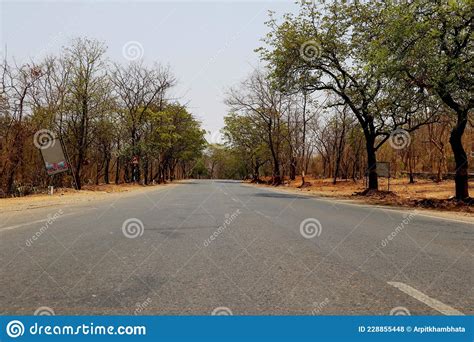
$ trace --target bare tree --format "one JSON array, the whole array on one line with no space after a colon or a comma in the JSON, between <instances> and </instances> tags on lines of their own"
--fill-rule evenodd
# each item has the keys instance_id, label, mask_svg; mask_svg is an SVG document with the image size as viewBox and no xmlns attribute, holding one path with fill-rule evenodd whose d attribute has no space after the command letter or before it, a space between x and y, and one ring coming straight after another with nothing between
<instances>
[{"instance_id":1,"label":"bare tree","mask_svg":"<svg viewBox=\"0 0 474 342\"><path fill-rule=\"evenodd\" d=\"M91 163L87 158L88 150L93 140L93 129L92 120L103 112L105 108L109 106L110 91L109 82L106 70L107 62L104 55L106 50L105 46L98 41L82 38L73 41L72 45L65 50L65 67L69 70L70 74L67 85L67 105L65 109L66 114L67 136L68 143L74 148L75 183L80 190L82 186L82 166Z\"/></svg>"},{"instance_id":2,"label":"bare tree","mask_svg":"<svg viewBox=\"0 0 474 342\"><path fill-rule=\"evenodd\" d=\"M155 104L158 110L162 110L164 104L166 91L175 85L176 81L169 69L157 64L152 68L145 67L142 62L133 62L126 66L115 65L115 69L112 76L112 80L115 86L115 91L119 100L120 105L125 109L120 113L129 134L131 154L136 160L140 158L142 153L139 143L145 131L145 124L148 109ZM139 182L141 177L139 164L135 162L132 167L132 181Z\"/></svg>"},{"instance_id":3,"label":"bare tree","mask_svg":"<svg viewBox=\"0 0 474 342\"><path fill-rule=\"evenodd\" d=\"M24 150L26 142L32 137L34 132L25 120L25 118L31 115L32 91L35 85L43 75L39 66L33 63L28 63L20 65L9 65L5 59L2 66L1 85L0 93L2 99L1 103L3 127L1 134L4 142L1 146L3 159L0 168L0 180L7 192L13 192L13 185L15 180L15 176L18 171L24 157Z\"/></svg>"},{"instance_id":4,"label":"bare tree","mask_svg":"<svg viewBox=\"0 0 474 342\"><path fill-rule=\"evenodd\" d=\"M274 185L278 185L282 183L281 164L281 151L283 139L283 133L282 118L289 101L288 96L274 88L268 76L264 73L257 70L237 88L231 89L228 94L226 101L233 111L242 113L253 119L255 123L265 128L265 139L272 156L273 172L272 176Z\"/></svg>"}]
</instances>

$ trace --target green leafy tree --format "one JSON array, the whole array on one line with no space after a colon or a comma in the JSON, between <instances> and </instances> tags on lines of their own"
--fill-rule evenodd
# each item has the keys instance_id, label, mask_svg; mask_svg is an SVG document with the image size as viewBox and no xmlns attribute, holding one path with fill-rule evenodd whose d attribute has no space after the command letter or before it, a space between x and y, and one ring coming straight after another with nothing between
<instances>
[{"instance_id":1,"label":"green leafy tree","mask_svg":"<svg viewBox=\"0 0 474 342\"><path fill-rule=\"evenodd\" d=\"M249 173L251 173L253 182L260 182L260 168L270 160L270 152L263 138L265 130L258 126L255 121L248 117L239 115L235 113L231 113L224 118L225 126L223 129L224 136L227 146L229 146L236 156L245 163L244 169L249 170L245 176Z\"/></svg>"},{"instance_id":2,"label":"green leafy tree","mask_svg":"<svg viewBox=\"0 0 474 342\"><path fill-rule=\"evenodd\" d=\"M474 107L474 60L473 56L474 46L474 0L440 1L416 1L388 1L382 13L383 25L379 25L371 44L372 60L389 77L395 77L424 92L435 95L449 109L456 124L452 128L449 141L454 155L456 165L455 192L457 200L469 198L468 183L468 159L462 143L462 138Z\"/></svg>"},{"instance_id":3,"label":"green leafy tree","mask_svg":"<svg viewBox=\"0 0 474 342\"><path fill-rule=\"evenodd\" d=\"M378 179L376 171L376 152L397 128L405 126L414 115L422 113L424 96L418 93L414 93L386 78L381 78L375 67L370 64L367 54L367 46L373 32L377 28L381 13L382 4L375 2L337 2L325 3L322 10L310 4L305 4L298 15L287 14L280 24L272 17L268 23L270 31L265 40L267 47L259 49L263 57L269 64L273 78L278 88L291 92L303 89L308 92L322 91L334 95L337 100L330 105L347 106L352 111L364 133L366 142L367 166L369 181L369 189L378 189ZM411 126L409 130L414 130L427 121L425 117Z\"/></svg>"}]
</instances>

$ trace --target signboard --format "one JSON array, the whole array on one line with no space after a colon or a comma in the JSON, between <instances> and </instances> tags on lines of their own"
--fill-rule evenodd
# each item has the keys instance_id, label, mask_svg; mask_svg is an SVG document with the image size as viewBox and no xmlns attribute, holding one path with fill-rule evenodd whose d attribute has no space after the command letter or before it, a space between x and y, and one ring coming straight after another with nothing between
<instances>
[{"instance_id":1,"label":"signboard","mask_svg":"<svg viewBox=\"0 0 474 342\"><path fill-rule=\"evenodd\" d=\"M44 162L46 171L48 175L52 175L68 171L70 168L65 155L63 147L61 142L52 132L44 130L40 130L35 134L34 141L35 145L39 148Z\"/></svg>"},{"instance_id":2,"label":"signboard","mask_svg":"<svg viewBox=\"0 0 474 342\"><path fill-rule=\"evenodd\" d=\"M376 165L376 171L378 176L381 177L390 178L390 163L386 162L377 162Z\"/></svg>"}]
</instances>

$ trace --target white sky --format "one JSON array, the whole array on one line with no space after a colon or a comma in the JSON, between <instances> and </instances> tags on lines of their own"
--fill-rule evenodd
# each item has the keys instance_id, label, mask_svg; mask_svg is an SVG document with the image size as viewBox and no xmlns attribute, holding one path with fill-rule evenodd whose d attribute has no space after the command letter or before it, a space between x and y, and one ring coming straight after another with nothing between
<instances>
[{"instance_id":1,"label":"white sky","mask_svg":"<svg viewBox=\"0 0 474 342\"><path fill-rule=\"evenodd\" d=\"M155 61L170 65L180 84L173 90L173 95L181 98L181 102L188 103L191 111L201 120L206 131L217 132L223 125L223 118L227 110L223 102L225 90L247 76L252 68L259 64L258 55L253 51L262 44L260 40L268 32L264 23L268 18L268 9L280 14L297 10L298 6L294 1L231 1L227 0L213 1L103 1L0 1L0 47L2 57L6 46L9 57L13 57L19 62L57 52L73 37L86 36L104 41L108 47L108 56L116 62L127 62L122 53L123 45L130 41L137 41L143 48L143 59L148 63Z\"/></svg>"}]
</instances>

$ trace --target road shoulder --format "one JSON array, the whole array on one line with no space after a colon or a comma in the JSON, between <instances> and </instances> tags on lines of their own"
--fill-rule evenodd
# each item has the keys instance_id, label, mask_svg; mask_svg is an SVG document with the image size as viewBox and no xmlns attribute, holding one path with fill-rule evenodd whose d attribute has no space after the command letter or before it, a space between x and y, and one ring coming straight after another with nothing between
<instances>
[{"instance_id":1,"label":"road shoulder","mask_svg":"<svg viewBox=\"0 0 474 342\"><path fill-rule=\"evenodd\" d=\"M127 185L119 187L115 186L103 186L95 190L89 190L87 189L78 191L71 189L58 189L53 195L41 194L21 197L9 198L4 198L0 199L0 213L22 212L22 211L66 205L89 204L111 199L112 200L121 197L133 196L142 193L168 189L179 184L177 181L172 183L146 186L136 185Z\"/></svg>"},{"instance_id":2,"label":"road shoulder","mask_svg":"<svg viewBox=\"0 0 474 342\"><path fill-rule=\"evenodd\" d=\"M262 184L257 184L246 182L242 182L243 185L275 192L297 194L302 196L314 198L323 201L335 202L347 205L353 205L365 207L375 207L384 210L392 210L399 211L416 210L417 214L433 218L444 219L466 223L474 224L474 213L454 211L446 211L434 209L428 209L416 207L404 206L393 204L381 204L372 202L359 197L355 198L342 198L327 196L326 195L322 196L315 193L289 187L278 187Z\"/></svg>"}]
</instances>

